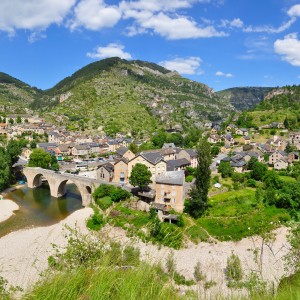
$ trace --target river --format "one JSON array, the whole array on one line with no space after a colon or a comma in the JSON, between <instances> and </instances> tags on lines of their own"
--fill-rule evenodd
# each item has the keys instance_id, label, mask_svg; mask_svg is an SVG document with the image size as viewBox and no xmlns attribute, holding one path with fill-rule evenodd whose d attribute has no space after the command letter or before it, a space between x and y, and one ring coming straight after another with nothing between
<instances>
[{"instance_id":1,"label":"river","mask_svg":"<svg viewBox=\"0 0 300 300\"><path fill-rule=\"evenodd\" d=\"M67 192L65 196L59 199L51 197L49 187L47 182L40 187L33 189L28 188L26 185L16 190L5 195L5 199L9 199L12 200L19 205L20 209L14 213L16 214L0 224L0 238L9 233L20 229L38 226L48 226L56 223L65 218L73 212L81 208L82 208L81 196L77 188L74 184L67 184Z\"/></svg>"}]
</instances>

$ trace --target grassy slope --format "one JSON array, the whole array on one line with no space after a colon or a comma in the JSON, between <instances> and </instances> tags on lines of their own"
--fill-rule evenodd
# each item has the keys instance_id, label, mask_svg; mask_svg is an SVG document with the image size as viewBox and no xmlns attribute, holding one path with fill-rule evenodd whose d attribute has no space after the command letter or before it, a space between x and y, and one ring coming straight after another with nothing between
<instances>
[{"instance_id":1,"label":"grassy slope","mask_svg":"<svg viewBox=\"0 0 300 300\"><path fill-rule=\"evenodd\" d=\"M24 108L27 107L36 99L41 95L41 91L35 88L33 88L23 82L4 73L0 73L0 105L6 105L6 112L9 113L11 112L22 113L24 112Z\"/></svg>"},{"instance_id":2,"label":"grassy slope","mask_svg":"<svg viewBox=\"0 0 300 300\"><path fill-rule=\"evenodd\" d=\"M228 101L220 98L205 85L185 79L157 65L138 61L129 62L113 58L94 63L87 66L61 82L52 89L45 92L50 96L56 98L63 93L71 91L72 95L65 101L54 108L46 116L55 121L57 114L70 116L69 124L77 125L76 119L84 117L89 126L95 128L101 126L120 129L120 131L137 130L153 131L160 127L161 116L164 115L163 126L167 128L171 125L180 123L187 128L196 122L208 120L218 120L229 115L233 108ZM163 98L155 108L150 105L157 95ZM183 101L189 101L189 107L185 108L180 106ZM187 116L191 111L195 112L196 116ZM160 115L154 118L153 114ZM54 99L49 103L55 103Z\"/></svg>"},{"instance_id":3,"label":"grassy slope","mask_svg":"<svg viewBox=\"0 0 300 300\"><path fill-rule=\"evenodd\" d=\"M253 118L253 123L259 126L265 125L269 124L273 122L283 122L286 118L298 120L298 118L300 111L300 86L288 86L280 89L280 94L273 94L273 96L263 101L253 109L254 110L247 113Z\"/></svg>"}]
</instances>

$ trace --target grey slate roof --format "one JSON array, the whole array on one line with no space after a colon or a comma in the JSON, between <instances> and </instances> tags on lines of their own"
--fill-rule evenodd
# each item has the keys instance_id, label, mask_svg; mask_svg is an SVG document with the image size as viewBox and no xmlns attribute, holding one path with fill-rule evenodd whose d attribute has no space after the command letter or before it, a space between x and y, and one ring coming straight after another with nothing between
<instances>
[{"instance_id":1,"label":"grey slate roof","mask_svg":"<svg viewBox=\"0 0 300 300\"><path fill-rule=\"evenodd\" d=\"M37 148L45 148L52 147L54 148L58 146L57 143L37 143Z\"/></svg>"},{"instance_id":2,"label":"grey slate roof","mask_svg":"<svg viewBox=\"0 0 300 300\"><path fill-rule=\"evenodd\" d=\"M167 171L174 171L175 169L176 168L184 166L186 166L190 165L190 162L185 158L181 159L171 160L167 161Z\"/></svg>"},{"instance_id":3,"label":"grey slate roof","mask_svg":"<svg viewBox=\"0 0 300 300\"><path fill-rule=\"evenodd\" d=\"M99 166L98 168L104 167L102 168L106 169L109 173L110 171L110 173L114 171L114 167L113 164L109 163L105 163L105 164Z\"/></svg>"},{"instance_id":4,"label":"grey slate roof","mask_svg":"<svg viewBox=\"0 0 300 300\"><path fill-rule=\"evenodd\" d=\"M162 147L163 149L168 148L175 148L176 147L174 143L164 143Z\"/></svg>"},{"instance_id":5,"label":"grey slate roof","mask_svg":"<svg viewBox=\"0 0 300 300\"><path fill-rule=\"evenodd\" d=\"M190 156L192 158L197 157L197 152L195 150L191 149L184 149Z\"/></svg>"},{"instance_id":6,"label":"grey slate roof","mask_svg":"<svg viewBox=\"0 0 300 300\"><path fill-rule=\"evenodd\" d=\"M151 163L155 165L164 159L163 158L163 157L160 152L141 152L140 155L145 159Z\"/></svg>"},{"instance_id":7,"label":"grey slate roof","mask_svg":"<svg viewBox=\"0 0 300 300\"><path fill-rule=\"evenodd\" d=\"M164 184L183 185L185 181L185 176L184 171L168 171L156 177L155 182L156 180L156 183Z\"/></svg>"},{"instance_id":8,"label":"grey slate roof","mask_svg":"<svg viewBox=\"0 0 300 300\"><path fill-rule=\"evenodd\" d=\"M121 156L123 156L128 150L128 148L124 146L120 146L122 147L119 147L116 151L117 154Z\"/></svg>"}]
</instances>

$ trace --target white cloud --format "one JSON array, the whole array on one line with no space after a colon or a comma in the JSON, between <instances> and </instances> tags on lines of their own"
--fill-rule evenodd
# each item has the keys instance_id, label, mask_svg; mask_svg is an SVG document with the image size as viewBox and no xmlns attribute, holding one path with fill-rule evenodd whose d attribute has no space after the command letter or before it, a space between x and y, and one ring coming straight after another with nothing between
<instances>
[{"instance_id":1,"label":"white cloud","mask_svg":"<svg viewBox=\"0 0 300 300\"><path fill-rule=\"evenodd\" d=\"M292 17L300 17L300 4L299 4L292 6L288 11L288 15Z\"/></svg>"},{"instance_id":2,"label":"white cloud","mask_svg":"<svg viewBox=\"0 0 300 300\"><path fill-rule=\"evenodd\" d=\"M217 71L215 74L216 76L230 78L234 76L230 73L225 73L221 71Z\"/></svg>"},{"instance_id":3,"label":"white cloud","mask_svg":"<svg viewBox=\"0 0 300 300\"><path fill-rule=\"evenodd\" d=\"M193 3L198 2L195 0L171 0L173 1L167 0L141 0L137 1L122 1L120 4L120 8L124 11L130 10L147 11L153 12L166 11L173 11L179 9L185 8L189 8L191 7ZM208 2L206 1L199 1L202 2Z\"/></svg>"},{"instance_id":4,"label":"white cloud","mask_svg":"<svg viewBox=\"0 0 300 300\"><path fill-rule=\"evenodd\" d=\"M114 6L109 6L105 4L103 0L82 0L77 5L74 10L74 16L70 23L69 21L69 26L72 30L78 27L82 26L88 29L93 30L99 30L105 27L112 27L119 21L121 17L121 13L118 7Z\"/></svg>"},{"instance_id":5,"label":"white cloud","mask_svg":"<svg viewBox=\"0 0 300 300\"><path fill-rule=\"evenodd\" d=\"M159 64L167 69L172 71L176 71L181 74L186 74L190 75L197 74L202 74L203 72L199 69L202 61L199 57L189 57L187 58L176 58L172 60L159 62Z\"/></svg>"},{"instance_id":6,"label":"white cloud","mask_svg":"<svg viewBox=\"0 0 300 300\"><path fill-rule=\"evenodd\" d=\"M124 19L132 19L135 21L131 26L127 27L127 35L132 36L144 33L149 33L153 32L167 39L173 40L180 39L201 38L225 36L227 34L218 31L212 26L199 26L192 18L176 14L176 10L184 8L191 8L193 3L198 2L209 2L209 0L177 0L173 1L165 0L142 0L138 1L122 1L119 8L122 10Z\"/></svg>"},{"instance_id":7,"label":"white cloud","mask_svg":"<svg viewBox=\"0 0 300 300\"><path fill-rule=\"evenodd\" d=\"M38 32L33 32L29 35L28 40L31 43L33 43L39 40L44 39L47 37L45 33L40 31L36 31Z\"/></svg>"},{"instance_id":8,"label":"white cloud","mask_svg":"<svg viewBox=\"0 0 300 300\"><path fill-rule=\"evenodd\" d=\"M276 53L282 56L282 60L286 61L292 65L295 66L300 66L300 42L297 37L297 33L291 33L293 34L286 35L283 40L276 40L274 44L274 49Z\"/></svg>"},{"instance_id":9,"label":"white cloud","mask_svg":"<svg viewBox=\"0 0 300 300\"><path fill-rule=\"evenodd\" d=\"M171 40L181 39L200 38L218 37L227 35L223 32L219 32L212 26L202 27L204 28L199 27L196 22L184 16L177 16L174 18L172 18L167 15L163 13L159 13L159 14L151 16L147 18L142 18L138 19L139 26L145 29L153 30L157 34L161 35L161 36Z\"/></svg>"},{"instance_id":10,"label":"white cloud","mask_svg":"<svg viewBox=\"0 0 300 300\"><path fill-rule=\"evenodd\" d=\"M36 1L12 0L0 0L0 30L8 32L12 34L15 30L20 29L37 30L46 29L50 25L54 23L59 24L63 21L66 16L77 0L40 0Z\"/></svg>"},{"instance_id":11,"label":"white cloud","mask_svg":"<svg viewBox=\"0 0 300 300\"><path fill-rule=\"evenodd\" d=\"M94 52L91 52L87 53L87 56L94 59L102 59L112 57L118 57L120 58L129 60L133 58L132 57L130 53L124 51L124 46L120 44L115 43L111 43L104 47L102 47L100 46L96 48Z\"/></svg>"},{"instance_id":12,"label":"white cloud","mask_svg":"<svg viewBox=\"0 0 300 300\"><path fill-rule=\"evenodd\" d=\"M236 18L234 19L230 21L231 20L226 20L226 19L221 21L221 27L225 27L238 28L243 28L244 24L242 20L240 18Z\"/></svg>"},{"instance_id":13,"label":"white cloud","mask_svg":"<svg viewBox=\"0 0 300 300\"><path fill-rule=\"evenodd\" d=\"M245 28L244 27L244 32L248 32L263 33L261 32L273 34L274 33L280 33L290 28L293 23L295 23L296 19L295 16L288 21L284 23L280 26L277 28L275 28L271 26L266 25L254 27L253 26L249 26Z\"/></svg>"}]
</instances>

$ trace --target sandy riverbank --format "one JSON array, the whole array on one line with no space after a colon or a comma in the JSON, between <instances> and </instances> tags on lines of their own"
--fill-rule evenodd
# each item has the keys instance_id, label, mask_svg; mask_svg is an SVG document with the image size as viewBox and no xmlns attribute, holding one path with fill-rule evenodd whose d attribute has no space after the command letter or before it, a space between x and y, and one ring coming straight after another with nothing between
<instances>
[{"instance_id":1,"label":"sandy riverbank","mask_svg":"<svg viewBox=\"0 0 300 300\"><path fill-rule=\"evenodd\" d=\"M52 243L62 246L66 245L65 233L66 233L65 225L72 227L76 227L83 232L87 232L86 225L85 226L86 220L94 211L90 208L84 208L75 212L62 221L51 226L26 229L13 232L1 238L0 239L0 274L9 281L10 285L19 286L25 289L29 287L39 279L39 274L47 268L47 259L53 252Z\"/></svg>"},{"instance_id":2,"label":"sandy riverbank","mask_svg":"<svg viewBox=\"0 0 300 300\"><path fill-rule=\"evenodd\" d=\"M0 223L8 219L13 215L14 215L14 211L19 210L19 206L14 202L12 200L8 200L2 199L4 200L0 200Z\"/></svg>"},{"instance_id":3,"label":"sandy riverbank","mask_svg":"<svg viewBox=\"0 0 300 300\"><path fill-rule=\"evenodd\" d=\"M195 266L199 261L207 280L213 280L216 284L213 288L206 290L201 285L197 287L201 296L199 299L216 299L221 295L230 299L233 295L238 297L242 292L238 290L232 290L227 287L227 282L225 272L228 257L233 253L237 254L241 260L245 280L252 271L260 277L259 266L255 261L254 249L256 249L260 252L262 248L262 238L258 236L243 239L237 242L232 241L226 242L216 242L210 243L202 242L197 245L190 243L185 249L175 250L165 247L157 247L156 245L146 244L137 239L134 243L127 236L123 229L106 226L103 231L102 235L125 244L132 244L140 249L142 258L154 262L161 262L164 264L170 252L173 252L177 267L177 271L192 280ZM287 240L288 228L282 227L274 231L274 240L263 247L262 264L262 278L269 283L269 286L277 287L280 280L285 274L283 257L288 253L289 246Z\"/></svg>"},{"instance_id":4,"label":"sandy riverbank","mask_svg":"<svg viewBox=\"0 0 300 300\"><path fill-rule=\"evenodd\" d=\"M59 223L48 227L41 227L17 231L9 234L0 239L0 274L8 280L11 285L17 285L25 289L31 286L40 278L39 274L47 268L47 259L53 252L52 243L62 246L66 245L65 231L65 225L72 227L76 227L82 232L88 232L86 225L86 220L94 211L90 208L85 208L75 212ZM177 270L188 278L193 278L194 268L198 261L200 262L207 279L216 282L216 286L208 290L204 290L203 286L198 286L201 296L205 295L209 298L216 298L216 295L222 295L230 298L232 291L228 288L224 272L227 259L233 252L239 256L242 262L244 274L248 274L252 271L258 273L258 266L255 262L253 250L257 248L261 249L261 237L253 237L251 238L246 238L238 242L224 242L189 244L186 248L173 251L177 266ZM286 236L288 229L283 227L275 231L276 239L270 244L264 246L262 261L263 278L269 282L273 282L276 286L280 279L284 274L283 257L287 252L288 247ZM165 263L167 257L172 249L144 243L137 239L133 240L127 237L124 230L106 225L99 235L102 239L107 240L112 239L120 242L123 244L132 244L140 249L142 258L149 261Z\"/></svg>"}]
</instances>

